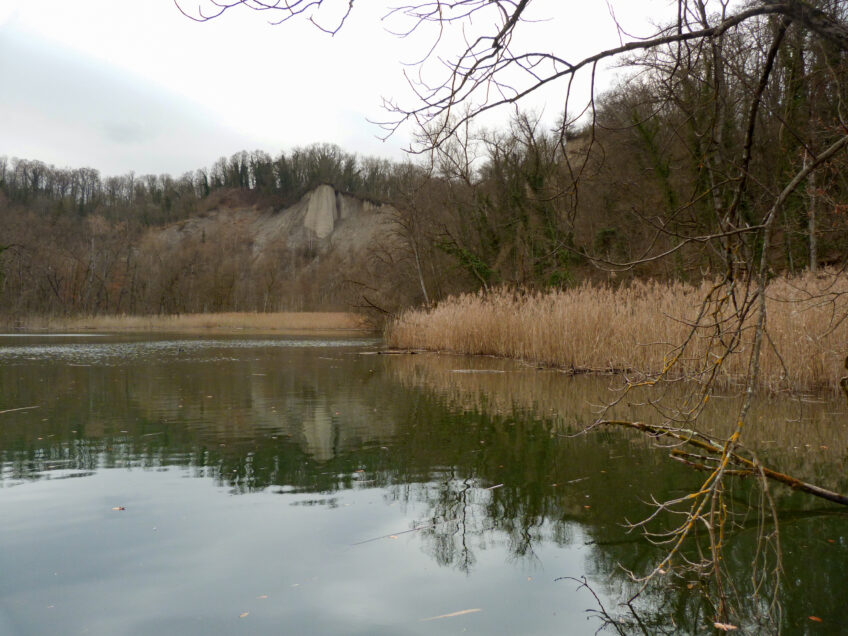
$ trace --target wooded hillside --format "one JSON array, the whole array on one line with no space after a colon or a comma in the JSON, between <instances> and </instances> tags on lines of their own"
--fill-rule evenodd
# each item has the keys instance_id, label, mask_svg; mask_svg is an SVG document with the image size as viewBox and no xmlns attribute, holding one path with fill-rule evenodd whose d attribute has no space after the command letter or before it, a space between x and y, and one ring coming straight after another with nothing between
<instances>
[{"instance_id":1,"label":"wooded hillside","mask_svg":"<svg viewBox=\"0 0 848 636\"><path fill-rule=\"evenodd\" d=\"M791 20L762 16L725 30L720 41L671 42L632 56L620 84L596 100L591 118L576 117L553 126L523 112L497 130L477 130L468 122L457 124L453 137L430 144L432 153L402 164L357 156L330 145L317 145L272 157L265 152L242 152L183 176L129 174L103 178L96 170L57 168L35 160L0 159L0 307L7 317L32 314L165 313L242 310L339 309L362 306L387 310L437 300L448 293L511 283L532 289L569 286L587 278L618 281L633 276L695 281L731 266L744 271L762 246L755 229L785 185L808 165L815 165L802 186L791 190L774 221L767 259L775 273L845 263L848 246L848 175L844 150L820 162L818 157L845 134L846 63L844 50ZM262 215L281 214L324 183L360 201L388 204L382 225L341 276L342 246L331 257L307 239L257 247L257 236L243 229ZM178 232L177 243L161 238Z\"/></svg>"}]
</instances>

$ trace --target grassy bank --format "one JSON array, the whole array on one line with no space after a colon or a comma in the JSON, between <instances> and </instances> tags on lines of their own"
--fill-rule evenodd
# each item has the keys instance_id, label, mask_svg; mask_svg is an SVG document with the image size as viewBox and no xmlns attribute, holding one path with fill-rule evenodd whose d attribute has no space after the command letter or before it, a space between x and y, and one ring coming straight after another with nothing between
<instances>
[{"instance_id":1,"label":"grassy bank","mask_svg":"<svg viewBox=\"0 0 848 636\"><path fill-rule=\"evenodd\" d=\"M713 284L692 285L639 282L620 288L587 285L567 290L526 295L502 289L486 295L465 295L447 299L431 310L409 310L387 326L387 340L390 346L509 357L543 365L590 370L636 370L650 374L659 373L676 353L676 347L685 340L702 302ZM811 390L836 389L848 350L848 320L840 320L848 314L848 276L831 273L824 276L778 277L770 285L767 292L767 342L761 363L763 384L775 389ZM685 348L670 376L677 378L697 375L716 364L715 348L709 350L711 329L701 328ZM734 382L745 376L753 330L746 322L740 346L722 360L717 374L721 381ZM720 314L725 333L735 327L730 303L725 304Z\"/></svg>"},{"instance_id":2,"label":"grassy bank","mask_svg":"<svg viewBox=\"0 0 848 636\"><path fill-rule=\"evenodd\" d=\"M228 313L193 314L158 316L30 317L14 321L5 327L21 331L83 331L106 332L176 332L209 331L300 332L348 330L369 330L361 315L342 312L296 312L262 313L232 312Z\"/></svg>"}]
</instances>

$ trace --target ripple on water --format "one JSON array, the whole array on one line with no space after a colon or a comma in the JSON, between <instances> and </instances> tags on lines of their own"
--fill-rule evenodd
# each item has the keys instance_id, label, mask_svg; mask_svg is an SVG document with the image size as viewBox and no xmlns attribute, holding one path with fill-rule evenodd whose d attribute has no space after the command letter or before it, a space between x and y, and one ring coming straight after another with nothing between
<instances>
[{"instance_id":1,"label":"ripple on water","mask_svg":"<svg viewBox=\"0 0 848 636\"><path fill-rule=\"evenodd\" d=\"M135 362L152 356L159 360L171 358L175 359L190 358L197 360L199 356L208 355L213 350L237 350L246 351L262 349L303 348L337 348L376 345L380 341L373 339L187 339L146 341L43 343L27 345L0 345L0 362L31 361L41 360L74 364L101 364L114 365L130 361ZM216 355L211 359L216 360L228 359L237 360L239 357ZM63 334L68 337L77 334Z\"/></svg>"}]
</instances>

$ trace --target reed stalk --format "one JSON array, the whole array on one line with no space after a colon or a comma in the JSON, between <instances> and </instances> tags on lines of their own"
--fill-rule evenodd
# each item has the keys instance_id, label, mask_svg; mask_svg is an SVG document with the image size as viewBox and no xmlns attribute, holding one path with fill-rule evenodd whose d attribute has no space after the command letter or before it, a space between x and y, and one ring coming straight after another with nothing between
<instances>
[{"instance_id":1,"label":"reed stalk","mask_svg":"<svg viewBox=\"0 0 848 636\"><path fill-rule=\"evenodd\" d=\"M467 294L448 298L431 309L408 310L386 325L386 340L391 347L506 357L540 365L578 370L640 372L649 376L659 374L687 337L704 296L716 283L707 281L700 285L639 281L617 288L587 284L570 289L531 293L502 287L488 293ZM837 389L848 347L848 275L832 272L773 279L767 288L767 345L763 347L761 384L774 390L815 391ZM719 323L728 334L739 325L731 304L727 303L719 316L711 316L689 341L668 378L697 377L705 369L704 361L715 355L714 326ZM721 363L716 381L730 383L743 381L747 368L754 331L743 323L742 341Z\"/></svg>"}]
</instances>

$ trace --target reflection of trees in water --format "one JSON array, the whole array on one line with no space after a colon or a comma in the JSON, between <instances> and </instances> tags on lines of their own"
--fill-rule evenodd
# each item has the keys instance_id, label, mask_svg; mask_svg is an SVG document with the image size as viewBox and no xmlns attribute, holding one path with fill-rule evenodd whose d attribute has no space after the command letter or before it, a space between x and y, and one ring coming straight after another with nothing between
<instances>
[{"instance_id":1,"label":"reflection of trees in water","mask_svg":"<svg viewBox=\"0 0 848 636\"><path fill-rule=\"evenodd\" d=\"M533 564L540 544L569 545L578 538L591 545L584 565L592 586L609 598L625 599L635 588L623 568L642 573L654 565L659 550L637 534L626 535L621 525L626 518L640 518L647 508L639 498L668 496L687 488L693 473L667 460L639 436L609 431L594 437L565 438L558 435L554 425L539 421L531 414L495 418L479 412L456 413L445 409L440 401L417 392L396 412L398 433L319 463L297 441L260 434L254 437L214 438L206 444L184 429L160 422L140 421L124 435L87 439L74 436L19 440L17 448L2 443L3 480L34 479L58 470L87 474L106 466L151 469L177 465L197 477L213 478L235 493L277 489L289 493L321 493L310 501L316 505L333 505L333 493L364 487L385 489L392 500L423 511L414 523L424 551L441 565L473 573L481 552L499 543L513 560ZM785 583L780 591L787 629L810 615L839 615L848 579L843 567L848 547L845 516L828 509L805 512L792 508L801 502L790 495L782 498L781 535L784 546ZM652 633L700 633L713 613L706 584L699 579L678 578L673 569L638 602L639 617ZM762 528L760 518L736 519L726 554L739 616L763 615L751 600L750 557ZM738 481L734 495L744 504L752 489ZM693 541L683 554L696 556L697 546ZM767 599L771 590L761 590L758 599Z\"/></svg>"},{"instance_id":2,"label":"reflection of trees in water","mask_svg":"<svg viewBox=\"0 0 848 636\"><path fill-rule=\"evenodd\" d=\"M427 512L413 523L422 541L422 549L441 565L453 567L470 574L477 562L476 551L486 549L495 544L502 544L511 559L524 561L535 565L540 563L534 547L546 541L562 546L571 542L572 534L566 523L547 523L546 517L530 514L511 507L514 503L508 495L513 489L498 485L485 487L476 478L463 474L454 467L432 476L430 483L396 486L389 489L392 500L408 505L425 505Z\"/></svg>"},{"instance_id":3,"label":"reflection of trees in water","mask_svg":"<svg viewBox=\"0 0 848 636\"><path fill-rule=\"evenodd\" d=\"M424 551L432 555L438 564L444 566L455 566L461 571L470 573L477 560L472 549L483 544L488 520L482 503L476 495L478 491L470 478L458 480L454 469L446 471L444 475L425 485L416 494L421 502L426 502L430 510L427 516L430 526L420 532Z\"/></svg>"},{"instance_id":4,"label":"reflection of trees in water","mask_svg":"<svg viewBox=\"0 0 848 636\"><path fill-rule=\"evenodd\" d=\"M688 631L695 633L711 627L710 617L725 614L712 604L713 599L726 597L734 623L754 633L801 627L809 615L826 613L833 620L842 620L840 606L844 601L834 589L845 589L845 574L838 568L814 566L796 546L794 553L779 554L773 541L786 534L768 519L773 504L777 521L815 503L804 500L786 488L774 485L764 491L755 483L731 479L723 486L724 513L727 525L722 530L722 558L716 562L725 577L722 590L716 590L715 581L685 572L691 564L707 562L709 539L703 530L688 538L662 577L638 603L642 620L653 632L672 624L669 633ZM563 378L547 372L539 373L505 361L472 360L434 355L396 358L392 369L404 385L424 387L443 395L456 408L471 412L481 409L507 414L524 410L552 415L557 431L575 431L595 419L591 405L609 401L610 378ZM848 424L841 405L830 399L812 400L804 397L769 396L755 402L748 419L756 424L746 439L768 465L844 493L848 486L848 474L835 469L834 453L841 455ZM625 574L626 569L638 576L650 573L666 552L639 539L622 543L601 540L594 547L598 581L606 581L605 591L615 598L630 598L638 589ZM652 511L628 504L628 497L649 493L654 501L669 501L697 491L697 474L677 475L662 464L652 467L656 472L642 477L639 491L621 492L618 522L643 520ZM741 398L728 389L728 396L714 396L699 423L720 437L735 422ZM664 387L664 395L646 395L626 405L626 420L655 418L657 414L650 401L672 397L684 387ZM800 603L788 586L794 581L795 588L822 594L813 602ZM502 373L454 373L459 365L472 365L481 370L493 368ZM592 525L590 532L602 537L607 522ZM845 523L834 533L847 544ZM626 464L635 469L639 459L629 456ZM815 521L806 520L810 533L814 536ZM631 616L636 631L644 628ZM597 476L600 465L587 472ZM824 578L817 574L823 570L830 572ZM610 578L600 574L618 572Z\"/></svg>"},{"instance_id":5,"label":"reflection of trees in water","mask_svg":"<svg viewBox=\"0 0 848 636\"><path fill-rule=\"evenodd\" d=\"M728 577L726 584L734 624L740 628L739 633L804 632L810 625L809 616L830 617L830 621L843 621L848 574L843 566L848 555L848 513L839 507L802 508L808 501L801 494L786 499L778 513L778 527L771 516L752 514L743 497L757 491L755 484L743 483L735 497L737 506L750 514L736 518L728 525L723 556ZM714 595L709 576L696 577L684 568L671 567L663 574L660 583L650 586L636 604L639 619L651 628L649 633L702 633L710 627L715 614ZM628 599L641 587L624 574L623 568L638 573L650 570L662 548L649 545L637 534L593 542L590 562L594 565L593 584L612 598ZM681 550L681 562L694 559L708 542L701 531ZM777 532L784 549L780 559L775 552L762 551L762 535ZM761 577L759 585L752 575L751 564L754 553L761 568L778 570L780 577ZM617 617L626 620L638 632L639 627L629 608L623 607Z\"/></svg>"},{"instance_id":6,"label":"reflection of trees in water","mask_svg":"<svg viewBox=\"0 0 848 636\"><path fill-rule=\"evenodd\" d=\"M541 370L508 360L466 357L425 353L413 356L394 356L388 361L391 374L404 386L429 390L441 395L453 408L508 416L523 411L554 422L563 432L579 431L597 418L599 405L608 403L618 395L624 381L621 376L589 375L569 376L554 370ZM841 492L848 491L848 474L832 470L832 464L844 455L844 443L848 436L848 421L841 398L830 394L815 398L803 395L772 394L756 401L751 410L751 429L746 434L746 443L755 449L762 460L774 468ZM660 387L643 387L641 395L632 393L629 401L607 412L607 416L650 422L657 421L656 401L678 402L689 389L683 383ZM732 433L743 392L729 387L719 395L713 395L699 422L704 432L720 437Z\"/></svg>"},{"instance_id":7,"label":"reflection of trees in water","mask_svg":"<svg viewBox=\"0 0 848 636\"><path fill-rule=\"evenodd\" d=\"M614 430L576 438L562 436L563 412L548 420L538 416L552 409L537 392L530 402L514 393L509 407L490 396L482 378L502 378L509 374L445 374L451 389L430 384L427 368L415 372L424 385L396 381L395 359L368 363L379 371L360 376L356 362L337 372L310 364L296 377L227 381L198 378L173 380L174 374L162 373L160 381L147 380L143 391L126 382L120 422L109 421L109 410L97 401L56 402L50 411L20 416L19 425L0 427L0 457L3 481L34 479L56 472L83 475L104 467L153 469L177 465L193 476L212 478L235 493L265 490L321 494L311 499L314 505L334 505L334 493L360 488L384 488L391 499L424 511L415 523L423 550L441 565L472 573L483 550L501 544L511 559L533 564L540 544L568 546L578 538L591 544L585 565L591 584L610 598L625 599L634 589L624 569L645 573L656 561L658 550L636 534L626 536L621 525L625 519L641 519L649 508L641 502L687 492L698 475L672 462L640 436ZM785 575L780 595L785 611L784 628L790 631L811 615L839 615L848 579L841 565L848 560L845 517L796 512L803 504L785 489L774 492L780 512ZM701 579L679 578L673 569L639 601L637 612L651 632L699 633L713 614L708 587ZM772 531L758 516L734 519L725 556L740 617L762 615L751 599L750 560L760 534ZM93 371L66 371L52 377L69 392L103 394L116 381ZM240 418L218 421L227 415L205 401L207 392L241 404ZM299 427L317 412L330 424L326 438L304 436ZM740 480L731 492L746 508L753 489ZM158 409L138 398L162 391ZM545 392L553 396L556 387L551 374L543 373ZM698 541L692 540L682 554L697 557ZM478 397L462 404L463 387ZM771 590L761 590L757 599L768 599ZM492 412L480 401L485 395Z\"/></svg>"}]
</instances>

